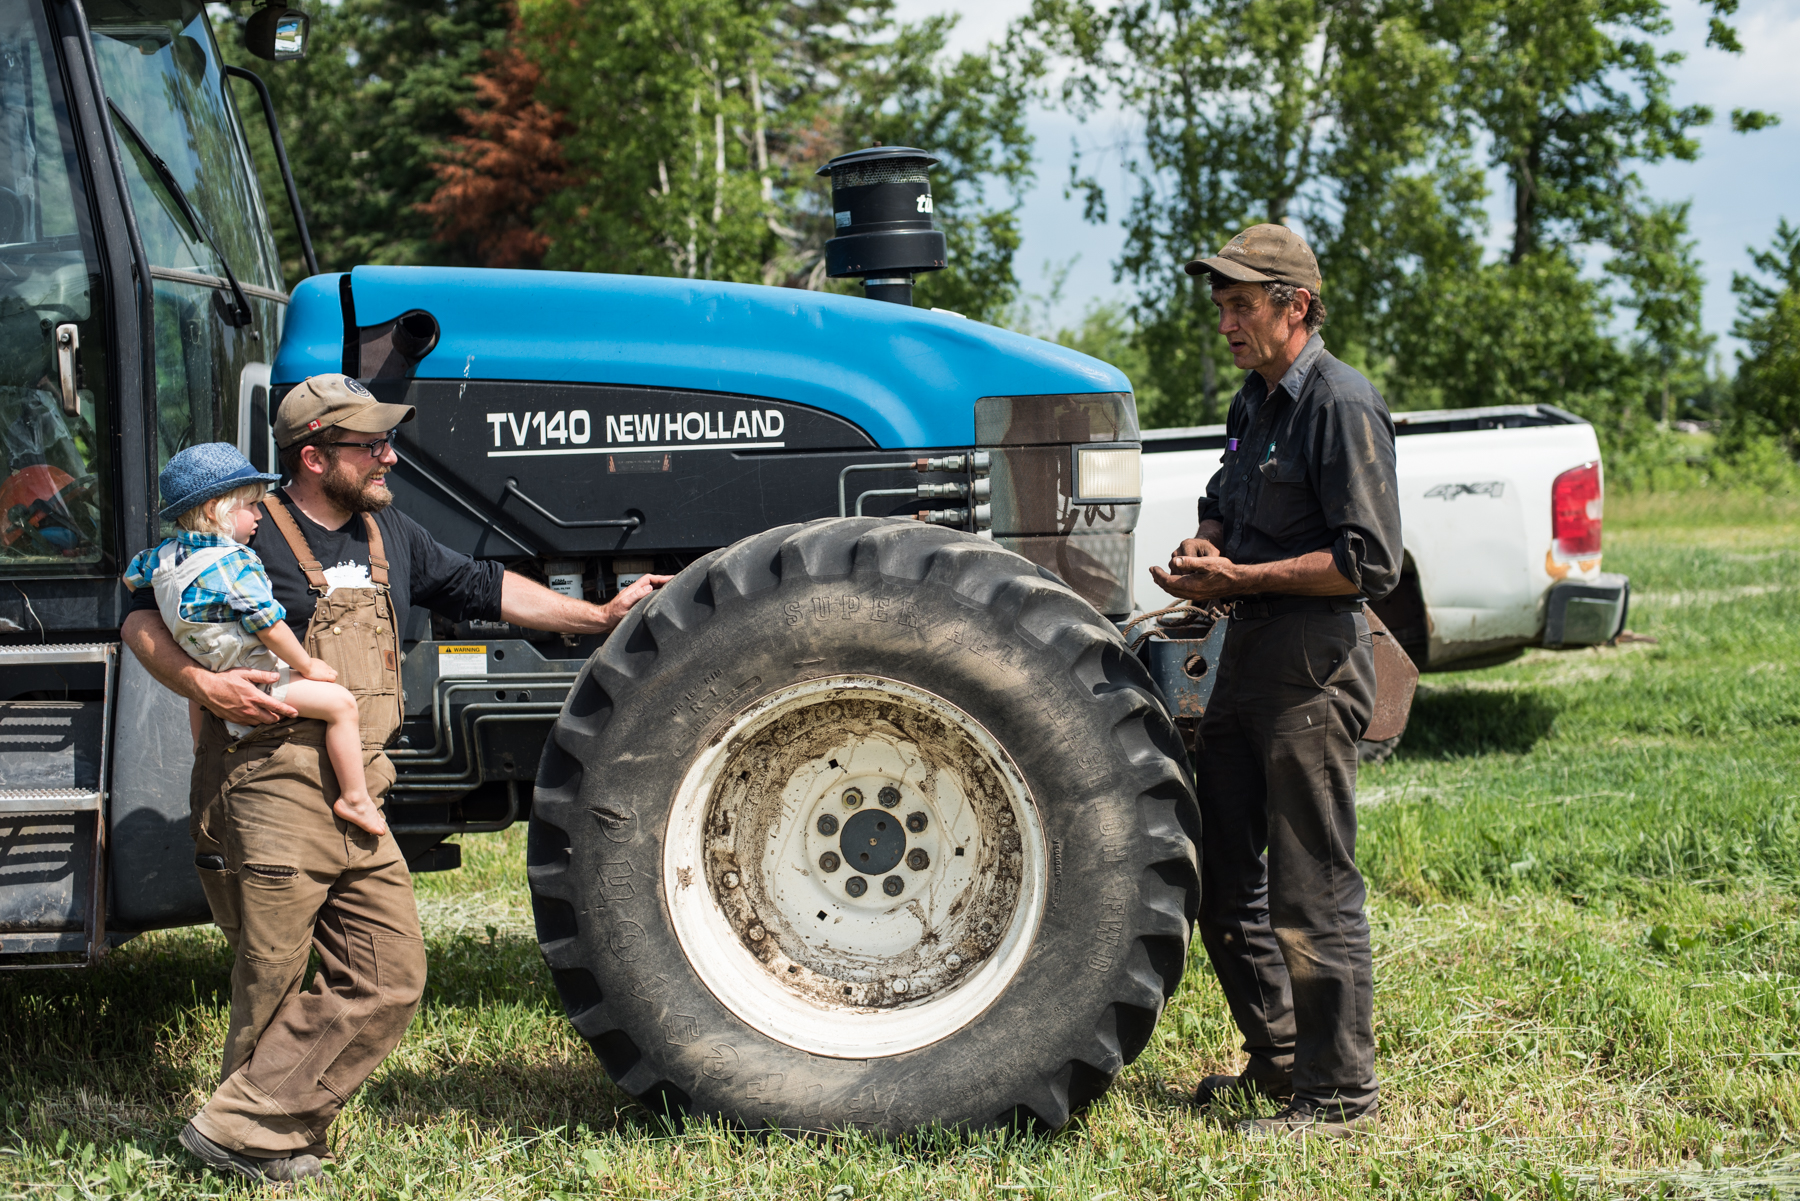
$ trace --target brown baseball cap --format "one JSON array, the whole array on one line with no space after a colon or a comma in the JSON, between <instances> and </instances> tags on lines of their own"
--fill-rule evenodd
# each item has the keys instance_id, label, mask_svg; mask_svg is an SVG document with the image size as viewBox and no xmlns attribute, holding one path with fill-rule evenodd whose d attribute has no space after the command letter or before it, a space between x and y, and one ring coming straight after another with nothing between
<instances>
[{"instance_id":1,"label":"brown baseball cap","mask_svg":"<svg viewBox=\"0 0 1800 1201\"><path fill-rule=\"evenodd\" d=\"M1186 264L1185 269L1190 276L1210 272L1218 284L1242 282L1279 283L1306 289L1317 297L1321 288L1320 270L1314 253L1301 237L1283 225L1266 223L1253 226L1237 234L1211 258L1197 259Z\"/></svg>"},{"instance_id":2,"label":"brown baseball cap","mask_svg":"<svg viewBox=\"0 0 1800 1201\"><path fill-rule=\"evenodd\" d=\"M281 399L275 422L274 433L277 446L284 449L320 429L335 428L349 432L375 434L387 432L415 418L415 406L382 403L357 379L339 374L322 374L307 378Z\"/></svg>"}]
</instances>

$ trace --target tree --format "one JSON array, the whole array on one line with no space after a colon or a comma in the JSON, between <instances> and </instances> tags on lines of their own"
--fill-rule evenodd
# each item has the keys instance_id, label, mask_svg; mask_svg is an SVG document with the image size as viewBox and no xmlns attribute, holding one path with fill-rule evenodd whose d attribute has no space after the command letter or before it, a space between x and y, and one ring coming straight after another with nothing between
<instances>
[{"instance_id":1,"label":"tree","mask_svg":"<svg viewBox=\"0 0 1800 1201\"><path fill-rule=\"evenodd\" d=\"M831 0L526 0L508 53L524 56L540 73L531 87L511 56L497 61L480 80L484 104L467 115L472 128L440 168L444 183L426 210L439 219L441 236L456 236L455 219L472 196L503 203L509 222L530 222L544 265L557 268L663 274L816 288L837 286L824 277L823 245L835 232L827 181L814 177L818 166L837 153L869 144L908 144L927 149L942 161L931 173L936 213L950 246L950 267L920 278L915 300L989 319L1003 312L1017 290L1012 270L1019 189L1029 176L1030 141L1023 122L1025 94L988 54L946 57L947 17L906 25L892 20L892 0L849 3ZM554 164L539 153L549 122L560 128Z\"/></svg>"},{"instance_id":2,"label":"tree","mask_svg":"<svg viewBox=\"0 0 1800 1201\"><path fill-rule=\"evenodd\" d=\"M468 241L474 259L494 267L539 267L551 241L536 225L536 210L564 183L564 156L560 139L569 132L566 118L535 98L542 70L513 43L500 51L489 51L490 68L474 79L478 106L459 112L473 134L452 137L453 147L434 168L441 184L419 210L434 222L439 242Z\"/></svg>"},{"instance_id":3,"label":"tree","mask_svg":"<svg viewBox=\"0 0 1800 1201\"><path fill-rule=\"evenodd\" d=\"M1674 417L1678 394L1695 395L1708 389L1706 362L1715 338L1706 333L1701 322L1704 281L1695 253L1697 243L1687 236L1690 203L1662 204L1651 202L1629 207L1624 215L1616 253L1606 269L1627 288L1623 306L1636 310L1640 354L1652 364L1656 382L1655 411L1658 422L1666 428Z\"/></svg>"},{"instance_id":4,"label":"tree","mask_svg":"<svg viewBox=\"0 0 1800 1201\"><path fill-rule=\"evenodd\" d=\"M1462 0L1444 10L1443 34L1456 48L1459 104L1487 140L1490 164L1504 171L1513 194L1513 230L1508 261L1516 265L1545 245L1613 241L1637 180L1631 165L1672 157L1689 162L1698 156L1698 143L1689 131L1710 122L1713 113L1704 106L1675 107L1670 100L1671 70L1683 60L1679 53L1658 54L1650 39L1670 31L1665 0ZM1713 41L1722 44L1718 30L1729 28L1717 19ZM1718 0L1716 11L1734 6L1735 0Z\"/></svg>"},{"instance_id":5,"label":"tree","mask_svg":"<svg viewBox=\"0 0 1800 1201\"><path fill-rule=\"evenodd\" d=\"M1699 279L1685 231L1685 209L1644 203L1635 164L1698 153L1691 131L1712 118L1708 109L1671 104L1671 75L1681 56L1657 53L1650 40L1667 29L1663 0L1215 0L1038 0L1014 35L1064 71L1056 99L1079 116L1112 101L1143 122L1143 144L1126 158L1137 184L1115 277L1134 281L1136 338L1163 399L1150 421L1218 420L1223 357L1203 281L1184 276L1180 263L1254 221L1285 221L1300 228L1319 255L1330 318L1325 337L1336 353L1371 374L1394 407L1542 400L1578 408L1622 431L1652 388L1676 393L1705 350L1690 303ZM1613 278L1628 285L1644 347L1656 358L1655 385L1607 333L1615 304L1604 289L1581 278L1581 250L1596 242L1612 252ZM1485 181L1479 154L1503 171L1513 194L1514 231L1503 264L1483 263ZM1714 0L1711 44L1730 53L1739 49L1728 18L1736 0ZM1076 169L1070 187L1087 192L1089 219L1107 219L1099 185ZM1774 117L1738 110L1734 129L1765 128Z\"/></svg>"},{"instance_id":6,"label":"tree","mask_svg":"<svg viewBox=\"0 0 1800 1201\"><path fill-rule=\"evenodd\" d=\"M222 23L218 32L228 58L259 72L269 84L321 267L342 270L357 264L460 264L472 262L472 247L464 240L437 241L432 217L419 209L440 186L434 167L452 137L467 131L459 112L475 104L475 83L487 52L502 47L512 14L505 0L343 0L313 7L307 56L300 61L272 64L250 58L230 26ZM259 122L248 122L265 197L282 197L283 188ZM297 236L288 222L275 220L277 243L289 279L302 275ZM231 17L240 26L247 8Z\"/></svg>"},{"instance_id":7,"label":"tree","mask_svg":"<svg viewBox=\"0 0 1800 1201\"><path fill-rule=\"evenodd\" d=\"M1209 253L1246 224L1292 220L1303 225L1326 273L1326 298L1351 343L1367 336L1366 316L1393 287L1398 263L1438 260L1449 228L1451 246L1461 245L1480 193L1469 172L1448 188L1416 174L1422 161L1455 159L1457 130L1441 123L1450 59L1406 3L1321 0L1133 0L1109 7L1094 0L1037 0L1012 43L1068 66L1056 98L1081 118L1113 99L1144 123L1143 146L1126 157L1137 188L1124 222L1128 241L1114 274L1137 285L1132 315L1163 405L1149 419L1177 424L1219 420L1224 405L1219 380L1231 369L1214 329L1209 280L1186 276L1182 265L1197 253ZM1104 197L1092 175L1082 176L1079 155L1070 186L1086 194L1089 220L1106 221Z\"/></svg>"},{"instance_id":8,"label":"tree","mask_svg":"<svg viewBox=\"0 0 1800 1201\"><path fill-rule=\"evenodd\" d=\"M755 161L761 85L771 59L761 29L772 13L754 0L535 0L522 7L524 51L543 66L542 100L563 115L569 129L562 146L568 166L566 186L550 198L538 218L548 245L546 265L564 269L657 273L703 278L746 279L759 275L767 232Z\"/></svg>"},{"instance_id":9,"label":"tree","mask_svg":"<svg viewBox=\"0 0 1800 1201\"><path fill-rule=\"evenodd\" d=\"M1645 389L1632 358L1607 331L1613 307L1600 282L1585 278L1571 254L1556 249L1534 253L1518 264L1491 261L1463 274L1416 278L1404 309L1413 319L1395 323L1392 334L1396 365L1389 382L1388 402L1395 409L1480 407L1490 405L1553 404L1590 418L1606 435L1616 429L1621 411L1636 409Z\"/></svg>"},{"instance_id":10,"label":"tree","mask_svg":"<svg viewBox=\"0 0 1800 1201\"><path fill-rule=\"evenodd\" d=\"M1732 332L1745 341L1747 350L1740 352L1733 407L1737 441L1759 434L1780 437L1791 454L1800 443L1800 228L1781 220L1770 248L1751 252L1755 271L1769 278L1769 283L1747 275L1733 275L1733 290L1739 295L1739 315Z\"/></svg>"}]
</instances>

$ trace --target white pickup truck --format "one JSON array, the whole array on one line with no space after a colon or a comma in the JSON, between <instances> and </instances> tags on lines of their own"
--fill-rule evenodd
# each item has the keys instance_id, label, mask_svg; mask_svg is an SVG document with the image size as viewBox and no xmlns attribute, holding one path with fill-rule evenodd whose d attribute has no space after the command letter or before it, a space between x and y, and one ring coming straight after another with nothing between
<instances>
[{"instance_id":1,"label":"white pickup truck","mask_svg":"<svg viewBox=\"0 0 1800 1201\"><path fill-rule=\"evenodd\" d=\"M1395 591L1373 607L1421 670L1486 666L1515 656L1528 647L1593 645L1614 638L1623 627L1630 597L1627 577L1601 572L1602 471L1596 433L1587 421L1550 405L1395 413L1405 563L1402 579ZM1145 611L1171 603L1143 571L1195 532L1198 497L1220 465L1225 442L1224 425L1143 431L1143 505L1135 531L1139 562L1134 598Z\"/></svg>"}]
</instances>

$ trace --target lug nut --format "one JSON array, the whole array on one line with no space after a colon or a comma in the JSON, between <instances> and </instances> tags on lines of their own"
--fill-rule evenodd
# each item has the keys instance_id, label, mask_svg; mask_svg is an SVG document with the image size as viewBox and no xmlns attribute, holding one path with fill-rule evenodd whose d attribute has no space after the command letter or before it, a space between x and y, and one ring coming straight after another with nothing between
<instances>
[{"instance_id":1,"label":"lug nut","mask_svg":"<svg viewBox=\"0 0 1800 1201\"><path fill-rule=\"evenodd\" d=\"M908 867L916 871L922 871L929 867L931 858L923 848L914 848L908 854L906 860Z\"/></svg>"},{"instance_id":2,"label":"lug nut","mask_svg":"<svg viewBox=\"0 0 1800 1201\"><path fill-rule=\"evenodd\" d=\"M765 936L765 931L763 927L759 925L753 925L747 932L747 937L754 942L761 941Z\"/></svg>"},{"instance_id":3,"label":"lug nut","mask_svg":"<svg viewBox=\"0 0 1800 1201\"><path fill-rule=\"evenodd\" d=\"M863 795L859 789L853 787L845 790L842 795L841 800L845 807L854 809L860 806L864 800Z\"/></svg>"},{"instance_id":4,"label":"lug nut","mask_svg":"<svg viewBox=\"0 0 1800 1201\"><path fill-rule=\"evenodd\" d=\"M824 873L834 873L841 865L841 861L837 853L828 851L819 858L819 866Z\"/></svg>"},{"instance_id":5,"label":"lug nut","mask_svg":"<svg viewBox=\"0 0 1800 1201\"><path fill-rule=\"evenodd\" d=\"M958 969L962 964L962 959L960 955L953 953L946 957L945 962L947 967L952 970Z\"/></svg>"},{"instance_id":6,"label":"lug nut","mask_svg":"<svg viewBox=\"0 0 1800 1201\"><path fill-rule=\"evenodd\" d=\"M890 875L883 881L883 891L889 896L897 896L901 894L904 888L904 882L902 878L896 875Z\"/></svg>"},{"instance_id":7,"label":"lug nut","mask_svg":"<svg viewBox=\"0 0 1800 1201\"><path fill-rule=\"evenodd\" d=\"M891 785L882 787L878 794L878 801L882 807L892 809L899 804L901 797L899 791Z\"/></svg>"},{"instance_id":8,"label":"lug nut","mask_svg":"<svg viewBox=\"0 0 1800 1201\"><path fill-rule=\"evenodd\" d=\"M729 889L734 889L739 886L740 880L739 874L733 871L725 873L723 880L724 885Z\"/></svg>"},{"instance_id":9,"label":"lug nut","mask_svg":"<svg viewBox=\"0 0 1800 1201\"><path fill-rule=\"evenodd\" d=\"M826 813L820 815L817 821L817 829L820 834L828 836L836 833L838 828L838 822L834 815Z\"/></svg>"},{"instance_id":10,"label":"lug nut","mask_svg":"<svg viewBox=\"0 0 1800 1201\"><path fill-rule=\"evenodd\" d=\"M915 811L906 817L906 829L913 833L921 833L928 827L928 817L923 811Z\"/></svg>"},{"instance_id":11,"label":"lug nut","mask_svg":"<svg viewBox=\"0 0 1800 1201\"><path fill-rule=\"evenodd\" d=\"M861 876L851 876L847 881L845 887L847 894L853 898L863 896L867 889L867 881Z\"/></svg>"},{"instance_id":12,"label":"lug nut","mask_svg":"<svg viewBox=\"0 0 1800 1201\"><path fill-rule=\"evenodd\" d=\"M909 982L903 978L892 981L890 986L892 991L903 994L909 990Z\"/></svg>"},{"instance_id":13,"label":"lug nut","mask_svg":"<svg viewBox=\"0 0 1800 1201\"><path fill-rule=\"evenodd\" d=\"M1002 810L999 815L998 821L1001 826L1010 826L1014 820L1012 813L1008 810Z\"/></svg>"}]
</instances>

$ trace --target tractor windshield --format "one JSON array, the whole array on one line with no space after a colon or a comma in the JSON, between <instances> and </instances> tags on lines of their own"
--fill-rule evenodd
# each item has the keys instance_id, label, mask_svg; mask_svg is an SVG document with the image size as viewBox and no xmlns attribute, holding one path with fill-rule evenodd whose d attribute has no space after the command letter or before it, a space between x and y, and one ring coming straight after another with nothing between
<instances>
[{"instance_id":1,"label":"tractor windshield","mask_svg":"<svg viewBox=\"0 0 1800 1201\"><path fill-rule=\"evenodd\" d=\"M155 294L156 392L155 467L159 470L173 454L193 444L222 440L251 452L253 398L264 385L280 331L279 308L286 298L274 241L217 44L200 0L88 0L87 13L138 230L150 262Z\"/></svg>"},{"instance_id":2,"label":"tractor windshield","mask_svg":"<svg viewBox=\"0 0 1800 1201\"><path fill-rule=\"evenodd\" d=\"M248 152L231 109L223 69L203 9L198 0L93 0L87 8L108 99L122 112L143 142L122 129L118 138L141 235L153 266L221 276L228 265L241 281L271 290L282 286ZM161 180L146 156L151 152L163 159L205 228L195 231L182 212L181 201Z\"/></svg>"}]
</instances>

